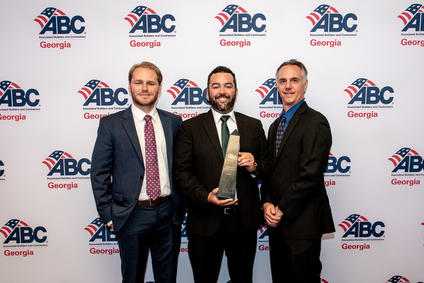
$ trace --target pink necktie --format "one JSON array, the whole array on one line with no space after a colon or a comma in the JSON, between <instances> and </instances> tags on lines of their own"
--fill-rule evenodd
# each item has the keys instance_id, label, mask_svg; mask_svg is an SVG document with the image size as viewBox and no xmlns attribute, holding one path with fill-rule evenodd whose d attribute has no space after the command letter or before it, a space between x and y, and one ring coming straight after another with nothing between
<instances>
[{"instance_id":1,"label":"pink necktie","mask_svg":"<svg viewBox=\"0 0 424 283\"><path fill-rule=\"evenodd\" d=\"M154 129L151 119L153 118L149 115L147 115L143 118L146 120L144 131L145 138L146 172L146 191L148 196L153 200L160 196L160 181L158 163L156 142L155 138Z\"/></svg>"}]
</instances>

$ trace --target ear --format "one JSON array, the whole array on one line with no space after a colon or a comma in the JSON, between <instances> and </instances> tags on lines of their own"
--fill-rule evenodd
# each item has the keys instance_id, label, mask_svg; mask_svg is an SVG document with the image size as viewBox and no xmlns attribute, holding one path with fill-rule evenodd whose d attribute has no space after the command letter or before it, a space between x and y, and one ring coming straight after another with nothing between
<instances>
[{"instance_id":1,"label":"ear","mask_svg":"<svg viewBox=\"0 0 424 283\"><path fill-rule=\"evenodd\" d=\"M206 97L209 102L210 100L209 93L209 89L207 86L206 91Z\"/></svg>"},{"instance_id":2,"label":"ear","mask_svg":"<svg viewBox=\"0 0 424 283\"><path fill-rule=\"evenodd\" d=\"M306 80L304 88L304 92L306 92L308 85L308 80Z\"/></svg>"}]
</instances>

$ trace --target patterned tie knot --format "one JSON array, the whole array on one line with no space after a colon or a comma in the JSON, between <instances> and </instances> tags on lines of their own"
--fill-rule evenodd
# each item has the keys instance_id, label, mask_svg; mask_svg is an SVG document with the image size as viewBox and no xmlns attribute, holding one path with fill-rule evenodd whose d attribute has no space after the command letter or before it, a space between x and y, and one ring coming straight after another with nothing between
<instances>
[{"instance_id":1,"label":"patterned tie knot","mask_svg":"<svg viewBox=\"0 0 424 283\"><path fill-rule=\"evenodd\" d=\"M281 123L284 125L286 121L286 116L284 112L281 116L280 124Z\"/></svg>"},{"instance_id":2,"label":"patterned tie knot","mask_svg":"<svg viewBox=\"0 0 424 283\"><path fill-rule=\"evenodd\" d=\"M147 122L151 121L152 117L149 115L145 115L144 120L145 118L146 123Z\"/></svg>"}]
</instances>

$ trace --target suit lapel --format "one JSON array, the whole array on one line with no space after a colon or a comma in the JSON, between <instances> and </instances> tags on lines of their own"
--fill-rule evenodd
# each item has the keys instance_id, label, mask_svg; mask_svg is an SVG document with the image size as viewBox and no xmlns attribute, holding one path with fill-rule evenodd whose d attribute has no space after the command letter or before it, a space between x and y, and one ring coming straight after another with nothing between
<instances>
[{"instance_id":1,"label":"suit lapel","mask_svg":"<svg viewBox=\"0 0 424 283\"><path fill-rule=\"evenodd\" d=\"M132 144L134 149L137 153L137 155L139 158L141 162L143 165L143 161L140 144L138 138L137 132L135 126L134 119L131 110L131 108L127 108L124 112L122 116L122 124Z\"/></svg>"},{"instance_id":2,"label":"suit lapel","mask_svg":"<svg viewBox=\"0 0 424 283\"><path fill-rule=\"evenodd\" d=\"M173 147L172 149L173 140L172 125L170 117L166 115L159 109L157 109L161 122L165 137L167 153L168 165L168 169L170 173L172 169L171 165L172 161Z\"/></svg>"},{"instance_id":3,"label":"suit lapel","mask_svg":"<svg viewBox=\"0 0 424 283\"><path fill-rule=\"evenodd\" d=\"M289 124L284 132L279 151L276 158L276 162L279 159L283 150L287 140L293 131L300 120L303 113L308 107L305 101L297 110L292 118L289 123ZM274 137L274 147L275 145L275 135Z\"/></svg>"},{"instance_id":4,"label":"suit lapel","mask_svg":"<svg viewBox=\"0 0 424 283\"><path fill-rule=\"evenodd\" d=\"M213 118L212 110L209 110L204 117L202 122L203 124L203 129L207 136L214 149L214 150L218 155L222 162L224 160L223 158L221 146L214 119Z\"/></svg>"}]
</instances>

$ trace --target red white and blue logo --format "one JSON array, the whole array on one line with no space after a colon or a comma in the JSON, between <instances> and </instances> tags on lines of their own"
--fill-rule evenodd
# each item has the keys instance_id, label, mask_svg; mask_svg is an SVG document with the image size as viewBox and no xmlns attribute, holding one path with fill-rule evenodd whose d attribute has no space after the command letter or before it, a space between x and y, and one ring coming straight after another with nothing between
<instances>
[{"instance_id":1,"label":"red white and blue logo","mask_svg":"<svg viewBox=\"0 0 424 283\"><path fill-rule=\"evenodd\" d=\"M394 275L396 276L392 276L386 283L395 283L410 282L407 278L401 275Z\"/></svg>"},{"instance_id":2,"label":"red white and blue logo","mask_svg":"<svg viewBox=\"0 0 424 283\"><path fill-rule=\"evenodd\" d=\"M324 178L324 183L326 188L330 188L335 186L337 185L337 181L339 177L347 177L351 175L351 160L349 156L337 156L333 155L330 151L329 155L326 170L324 174L325 180Z\"/></svg>"},{"instance_id":3,"label":"red white and blue logo","mask_svg":"<svg viewBox=\"0 0 424 283\"><path fill-rule=\"evenodd\" d=\"M92 243L97 242L95 243L102 242L100 243L111 242L117 242L115 234L106 229L102 222L100 218L96 218L89 224L84 228L90 235L90 237L89 242Z\"/></svg>"},{"instance_id":4,"label":"red white and blue logo","mask_svg":"<svg viewBox=\"0 0 424 283\"><path fill-rule=\"evenodd\" d=\"M184 216L184 218L181 227L181 243L180 252L183 253L187 253L188 251L188 237L186 229L187 221L187 212Z\"/></svg>"},{"instance_id":5,"label":"red white and blue logo","mask_svg":"<svg viewBox=\"0 0 424 283\"><path fill-rule=\"evenodd\" d=\"M0 161L0 180L5 180L5 176L4 163L1 159Z\"/></svg>"},{"instance_id":6,"label":"red white and blue logo","mask_svg":"<svg viewBox=\"0 0 424 283\"><path fill-rule=\"evenodd\" d=\"M25 257L30 256L35 254L34 247L47 247L47 232L46 228L42 226L32 227L26 222L20 219L9 219L0 229L0 233L4 237L3 246L7 249L3 252L5 256L15 256ZM20 248L17 250L10 248ZM23 247L26 250L22 250Z\"/></svg>"},{"instance_id":7,"label":"red white and blue logo","mask_svg":"<svg viewBox=\"0 0 424 283\"><path fill-rule=\"evenodd\" d=\"M96 218L89 224L83 229L88 232L90 236L89 243L90 248L89 249L89 253L93 255L110 255L119 254L119 250L116 237L114 233L105 228L100 218Z\"/></svg>"},{"instance_id":8,"label":"red white and blue logo","mask_svg":"<svg viewBox=\"0 0 424 283\"><path fill-rule=\"evenodd\" d=\"M195 117L201 113L206 111L210 108L206 93L206 89L202 89L198 84L191 80L185 78L181 78L176 81L166 92L172 96L173 101L171 104L171 109L173 109L173 113L182 117L183 119Z\"/></svg>"},{"instance_id":9,"label":"red white and blue logo","mask_svg":"<svg viewBox=\"0 0 424 283\"><path fill-rule=\"evenodd\" d=\"M384 231L385 225L382 221L378 221L372 222L365 217L359 214L351 214L337 225L343 230L343 234L341 239L343 243L341 248L344 250L357 250L361 251L366 250L371 248L371 243L368 243L368 241L384 240L385 230ZM358 244L354 243L358 240Z\"/></svg>"},{"instance_id":10,"label":"red white and blue logo","mask_svg":"<svg viewBox=\"0 0 424 283\"><path fill-rule=\"evenodd\" d=\"M48 169L47 180L53 180L48 182L48 188L51 190L69 190L67 191L78 189L79 185L74 180L81 179L89 179L89 177L91 166L91 161L86 158L76 159L70 154L62 150L54 150L49 156L45 158L42 162ZM58 183L56 180L67 180L64 182ZM69 181L70 179L74 181Z\"/></svg>"},{"instance_id":11,"label":"red white and blue logo","mask_svg":"<svg viewBox=\"0 0 424 283\"><path fill-rule=\"evenodd\" d=\"M257 240L259 244L258 247L258 251L268 251L269 249L269 238L268 234L267 225L265 224L263 225L261 225L257 231Z\"/></svg>"},{"instance_id":12,"label":"red white and blue logo","mask_svg":"<svg viewBox=\"0 0 424 283\"><path fill-rule=\"evenodd\" d=\"M371 111L368 109L380 110L389 108L393 108L394 102L394 89L390 86L378 87L374 82L366 78L358 78L345 88L344 91L349 100L347 107L349 109L357 109L355 110L349 110L347 114L348 118L361 118L370 119L379 117L379 111Z\"/></svg>"},{"instance_id":13,"label":"red white and blue logo","mask_svg":"<svg viewBox=\"0 0 424 283\"><path fill-rule=\"evenodd\" d=\"M421 181L418 177L424 176L424 164L423 157L415 150L409 147L402 147L391 156L387 159L392 163L394 168L391 172L392 179L391 182L392 185L402 185L411 186L420 185Z\"/></svg>"},{"instance_id":14,"label":"red white and blue logo","mask_svg":"<svg viewBox=\"0 0 424 283\"><path fill-rule=\"evenodd\" d=\"M24 121L28 118L26 113L19 113L9 114L11 109L16 110L26 111L29 110L33 111L36 110L40 110L40 102L39 93L37 89L31 88L26 90L21 87L18 83L7 80L2 80L4 81L0 81L0 121L16 121L14 122ZM8 113L2 114L3 111L7 111Z\"/></svg>"},{"instance_id":15,"label":"red white and blue logo","mask_svg":"<svg viewBox=\"0 0 424 283\"><path fill-rule=\"evenodd\" d=\"M176 37L176 32L175 17L171 14L166 14L161 16L153 9L146 6L137 6L124 18L130 25L129 37L132 38L129 43L130 47L136 47L153 48L162 46L162 41L158 39L169 38ZM158 40L150 40L155 37ZM137 40L133 38L140 38ZM146 40L142 39L146 37Z\"/></svg>"},{"instance_id":16,"label":"red white and blue logo","mask_svg":"<svg viewBox=\"0 0 424 283\"><path fill-rule=\"evenodd\" d=\"M424 28L424 5L416 3L411 5L397 17L402 21L403 27L401 31L401 36L406 36L401 38L401 45L404 46L420 47L424 47L424 40L423 36Z\"/></svg>"},{"instance_id":17,"label":"red white and blue logo","mask_svg":"<svg viewBox=\"0 0 424 283\"><path fill-rule=\"evenodd\" d=\"M339 10L332 6L325 4L321 4L305 17L311 22L312 26L310 33L310 37L321 36L334 36L334 40L322 40L314 38L310 40L310 46L317 47L335 47L342 46L342 38L350 37L354 37L358 35L358 23L357 25L358 17L353 13L349 13L343 14L339 12Z\"/></svg>"},{"instance_id":18,"label":"red white and blue logo","mask_svg":"<svg viewBox=\"0 0 424 283\"><path fill-rule=\"evenodd\" d=\"M241 40L233 40L221 38L219 44L224 47L231 47L233 46L241 48L252 45L252 36L259 37L266 36L266 17L261 13L252 14L247 12L248 11L239 5L229 4L220 12L215 17L221 25L219 32L220 37L236 36Z\"/></svg>"},{"instance_id":19,"label":"red white and blue logo","mask_svg":"<svg viewBox=\"0 0 424 283\"><path fill-rule=\"evenodd\" d=\"M66 13L59 9L52 7L48 7L41 12L34 20L36 22L40 25L41 30L38 37L44 40L39 43L41 48L49 48L62 49L71 48L71 44L69 40L75 38L81 39L86 37L85 28L85 21L83 17L79 15L73 16L67 16ZM49 42L43 41L46 39L51 39L49 38L60 39L66 39L65 41L57 42Z\"/></svg>"},{"instance_id":20,"label":"red white and blue logo","mask_svg":"<svg viewBox=\"0 0 424 283\"><path fill-rule=\"evenodd\" d=\"M276 78L269 78L263 83L258 87L256 88L255 92L259 95L261 100L259 104L260 113L259 114L260 118L269 118L273 119L278 118L282 109L282 102L277 90L276 83Z\"/></svg>"},{"instance_id":21,"label":"red white and blue logo","mask_svg":"<svg viewBox=\"0 0 424 283\"><path fill-rule=\"evenodd\" d=\"M421 4L412 4L403 12L397 17L401 19L404 26L402 29L402 32L423 32L424 30L424 6ZM411 34L407 34L405 35L409 35Z\"/></svg>"},{"instance_id":22,"label":"red white and blue logo","mask_svg":"<svg viewBox=\"0 0 424 283\"><path fill-rule=\"evenodd\" d=\"M111 88L109 84L108 84L103 81L95 79L91 79L84 85L81 88L78 92L84 99L83 110L91 111L83 114L83 119L98 119L102 117L110 114L109 111L114 111L126 109L129 106L128 93L127 89L121 87L116 89ZM97 113L96 111L100 111L102 113Z\"/></svg>"}]
</instances>

